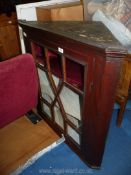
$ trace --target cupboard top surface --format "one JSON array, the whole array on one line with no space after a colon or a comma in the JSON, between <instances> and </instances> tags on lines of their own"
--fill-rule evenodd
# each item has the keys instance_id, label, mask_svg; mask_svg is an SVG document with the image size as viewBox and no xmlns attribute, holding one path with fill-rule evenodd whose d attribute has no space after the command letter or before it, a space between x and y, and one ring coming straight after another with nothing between
<instances>
[{"instance_id":1,"label":"cupboard top surface","mask_svg":"<svg viewBox=\"0 0 131 175\"><path fill-rule=\"evenodd\" d=\"M99 48L111 50L121 50L121 52L125 52L125 50L122 46L114 37L108 29L100 22L96 22L70 21L64 21L46 22L31 22L19 21L19 24L21 24L29 27L38 29L44 31L53 33L64 37L69 38L82 43L85 44L91 45Z\"/></svg>"}]
</instances>

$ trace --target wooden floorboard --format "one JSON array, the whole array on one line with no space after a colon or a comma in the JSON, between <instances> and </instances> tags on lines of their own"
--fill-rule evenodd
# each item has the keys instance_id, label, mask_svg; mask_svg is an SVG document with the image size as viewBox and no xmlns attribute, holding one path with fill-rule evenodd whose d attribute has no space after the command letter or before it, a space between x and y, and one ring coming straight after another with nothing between
<instances>
[{"instance_id":1,"label":"wooden floorboard","mask_svg":"<svg viewBox=\"0 0 131 175\"><path fill-rule=\"evenodd\" d=\"M49 145L55 141L59 139L59 137L43 120L36 124L32 124L25 116L20 118L14 122L1 129L0 130L0 175L8 175L17 168L21 165L25 163L30 157L36 153Z\"/></svg>"}]
</instances>

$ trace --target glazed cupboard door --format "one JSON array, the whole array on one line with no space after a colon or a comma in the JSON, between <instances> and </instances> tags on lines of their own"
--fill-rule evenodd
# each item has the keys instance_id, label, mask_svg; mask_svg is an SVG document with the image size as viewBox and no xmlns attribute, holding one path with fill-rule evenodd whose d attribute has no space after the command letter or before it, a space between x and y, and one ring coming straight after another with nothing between
<instances>
[{"instance_id":1,"label":"glazed cupboard door","mask_svg":"<svg viewBox=\"0 0 131 175\"><path fill-rule=\"evenodd\" d=\"M40 87L40 95L41 113L45 116L49 123L51 123L62 133L79 148L81 147L81 135L82 115L82 107L83 101L84 87L85 65L78 62L70 56L66 56L60 52L62 51L57 51L54 49L49 49L48 47L41 45L34 41L31 41L31 51L35 59L37 67L39 77Z\"/></svg>"}]
</instances>

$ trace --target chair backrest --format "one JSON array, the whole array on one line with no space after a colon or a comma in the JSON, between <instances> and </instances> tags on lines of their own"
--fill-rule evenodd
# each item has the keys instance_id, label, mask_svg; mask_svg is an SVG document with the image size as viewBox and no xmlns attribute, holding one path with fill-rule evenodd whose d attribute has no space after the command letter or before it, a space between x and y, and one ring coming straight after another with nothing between
<instances>
[{"instance_id":1,"label":"chair backrest","mask_svg":"<svg viewBox=\"0 0 131 175\"><path fill-rule=\"evenodd\" d=\"M4 126L13 121L19 117L23 115L33 108L37 106L38 96L38 76L33 57L29 54L23 54L6 61L0 62L0 128Z\"/></svg>"}]
</instances>

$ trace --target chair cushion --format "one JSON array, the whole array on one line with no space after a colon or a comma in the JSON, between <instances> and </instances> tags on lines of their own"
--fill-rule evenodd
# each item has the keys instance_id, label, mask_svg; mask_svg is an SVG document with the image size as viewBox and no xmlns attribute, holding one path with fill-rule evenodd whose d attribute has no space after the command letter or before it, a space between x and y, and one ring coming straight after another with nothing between
<instances>
[{"instance_id":1,"label":"chair cushion","mask_svg":"<svg viewBox=\"0 0 131 175\"><path fill-rule=\"evenodd\" d=\"M13 121L19 117L23 115L37 105L38 93L38 80L37 73L33 57L29 54L23 54L6 61L0 62L0 128L4 126Z\"/></svg>"}]
</instances>

